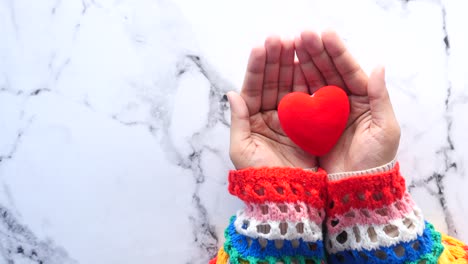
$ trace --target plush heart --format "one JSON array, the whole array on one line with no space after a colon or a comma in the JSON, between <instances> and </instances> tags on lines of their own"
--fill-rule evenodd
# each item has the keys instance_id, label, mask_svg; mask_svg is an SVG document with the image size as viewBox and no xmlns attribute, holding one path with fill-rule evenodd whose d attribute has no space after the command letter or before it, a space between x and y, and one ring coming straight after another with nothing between
<instances>
[{"instance_id":1,"label":"plush heart","mask_svg":"<svg viewBox=\"0 0 468 264\"><path fill-rule=\"evenodd\" d=\"M349 116L350 108L348 98L345 92L341 89L335 86L324 86L312 95L306 93L296 92L286 95L280 102L278 109L279 120L284 131L291 140L300 147L309 153L317 156L321 156L329 152L339 139L345 128Z\"/></svg>"}]
</instances>

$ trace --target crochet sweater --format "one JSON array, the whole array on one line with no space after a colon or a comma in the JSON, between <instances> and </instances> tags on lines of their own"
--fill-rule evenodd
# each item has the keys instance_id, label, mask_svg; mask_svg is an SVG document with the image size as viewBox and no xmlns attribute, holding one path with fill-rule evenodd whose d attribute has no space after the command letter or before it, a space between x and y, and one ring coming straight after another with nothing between
<instances>
[{"instance_id":1,"label":"crochet sweater","mask_svg":"<svg viewBox=\"0 0 468 264\"><path fill-rule=\"evenodd\" d=\"M322 168L315 171L296 168L253 168L231 171L229 175L229 192L245 202L245 208L232 217L225 231L225 243L210 264L269 264L284 263L288 264L329 263L408 263L421 264L444 263L468 263L468 248L464 243L436 231L433 225L424 220L422 213L406 190L404 178L400 174L398 163L393 162L381 167L366 171L328 175Z\"/></svg>"}]
</instances>

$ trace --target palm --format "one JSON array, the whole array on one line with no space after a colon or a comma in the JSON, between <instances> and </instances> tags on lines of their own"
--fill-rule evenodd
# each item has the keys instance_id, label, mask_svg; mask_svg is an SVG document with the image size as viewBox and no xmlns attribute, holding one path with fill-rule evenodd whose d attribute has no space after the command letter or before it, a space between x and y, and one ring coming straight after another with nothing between
<instances>
[{"instance_id":1,"label":"palm","mask_svg":"<svg viewBox=\"0 0 468 264\"><path fill-rule=\"evenodd\" d=\"M282 41L278 38L273 37L266 40L265 47L253 48L249 61L243 87L240 96L232 92L228 94L231 107L231 145L230 150L231 158L236 168L259 167L266 166L311 168L316 166L317 162L315 157L305 152L293 143L284 133L278 120L277 108L279 101L288 93L302 89L306 86L297 73L298 68L294 63L294 46L293 41Z\"/></svg>"},{"instance_id":2,"label":"palm","mask_svg":"<svg viewBox=\"0 0 468 264\"><path fill-rule=\"evenodd\" d=\"M320 159L321 165L329 169L329 173L340 171L354 171L368 168L360 168L359 165L374 157L368 155L370 154L372 149L379 145L375 140L375 136L378 131L372 130L372 124L371 120L370 107L365 98L359 97L350 97L350 106L352 110L347 127L343 133L339 141L331 151Z\"/></svg>"},{"instance_id":3,"label":"palm","mask_svg":"<svg viewBox=\"0 0 468 264\"><path fill-rule=\"evenodd\" d=\"M367 169L382 165L394 158L398 146L399 136L399 128L393 113L383 79L383 72L379 72L381 78L369 79L349 53L342 42L334 32L325 32L321 38L314 32L304 32L295 42L297 55L310 91L313 92L325 85L336 85L345 89L349 96L350 106L350 115L346 129L333 149L327 154L319 159L320 166L324 168L329 173Z\"/></svg>"},{"instance_id":4,"label":"palm","mask_svg":"<svg viewBox=\"0 0 468 264\"><path fill-rule=\"evenodd\" d=\"M399 140L399 129L385 87L383 69L378 71L369 79L349 53L335 32L325 32L321 38L314 32L305 32L293 42L282 41L278 38L268 38L264 47L253 49L249 61L243 87L240 96L235 93L228 93L231 109L231 139L230 156L237 169L249 167L268 166L316 167L318 163L330 173L366 169L387 163L395 156ZM282 131L276 110L279 102L286 94L297 91L311 94L325 85L335 85L343 88L349 96L351 111L347 127L338 142L330 152L318 160L295 145ZM299 63L294 62L294 51L299 59Z\"/></svg>"},{"instance_id":5,"label":"palm","mask_svg":"<svg viewBox=\"0 0 468 264\"><path fill-rule=\"evenodd\" d=\"M309 168L316 165L315 157L305 152L291 141L284 133L281 127L278 118L277 110L271 110L264 112L258 113L250 117L252 146L254 147L250 153L252 154L248 159L257 166L281 166Z\"/></svg>"}]
</instances>

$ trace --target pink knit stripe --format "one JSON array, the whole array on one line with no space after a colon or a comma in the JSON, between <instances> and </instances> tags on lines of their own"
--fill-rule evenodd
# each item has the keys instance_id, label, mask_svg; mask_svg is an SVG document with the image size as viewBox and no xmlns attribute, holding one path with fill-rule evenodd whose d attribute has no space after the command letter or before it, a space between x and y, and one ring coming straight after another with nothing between
<instances>
[{"instance_id":1,"label":"pink knit stripe","mask_svg":"<svg viewBox=\"0 0 468 264\"><path fill-rule=\"evenodd\" d=\"M253 203L246 203L246 207L244 211L245 216L260 221L286 221L299 222L305 219L308 219L319 225L321 225L324 219L325 214L323 209L319 209L309 206L304 202L299 201L295 203L282 203L266 202L261 204Z\"/></svg>"},{"instance_id":2,"label":"pink knit stripe","mask_svg":"<svg viewBox=\"0 0 468 264\"><path fill-rule=\"evenodd\" d=\"M327 229L329 234L335 234L346 228L358 225L383 225L388 223L390 220L403 219L415 210L415 214L420 214L419 210L407 192L401 199L385 207L373 210L367 209L355 209L353 208L344 214L336 215L335 217L327 219Z\"/></svg>"}]
</instances>

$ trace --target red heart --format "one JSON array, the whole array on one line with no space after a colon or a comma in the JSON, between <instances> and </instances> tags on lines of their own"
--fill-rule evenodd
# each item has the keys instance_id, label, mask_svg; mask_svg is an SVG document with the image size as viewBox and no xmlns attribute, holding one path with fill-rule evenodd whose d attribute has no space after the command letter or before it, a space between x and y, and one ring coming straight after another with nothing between
<instances>
[{"instance_id":1,"label":"red heart","mask_svg":"<svg viewBox=\"0 0 468 264\"><path fill-rule=\"evenodd\" d=\"M348 98L344 90L335 86L324 86L312 95L306 93L296 92L286 95L281 101L278 107L278 112L279 120L284 131L291 140L300 147L311 154L321 156L329 152L336 143L345 129L350 110Z\"/></svg>"}]
</instances>

